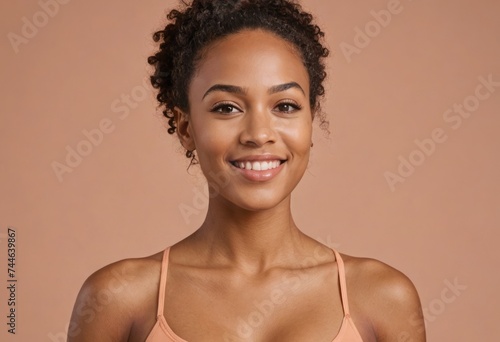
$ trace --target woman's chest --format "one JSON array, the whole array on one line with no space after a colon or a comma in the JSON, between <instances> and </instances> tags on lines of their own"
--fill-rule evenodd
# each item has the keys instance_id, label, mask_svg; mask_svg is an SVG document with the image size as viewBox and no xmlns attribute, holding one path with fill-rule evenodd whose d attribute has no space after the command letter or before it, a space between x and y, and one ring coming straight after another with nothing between
<instances>
[{"instance_id":1,"label":"woman's chest","mask_svg":"<svg viewBox=\"0 0 500 342\"><path fill-rule=\"evenodd\" d=\"M297 275L290 274L280 279L262 283L249 282L245 284L229 282L186 282L182 285L174 280L167 284L163 314L168 326L176 335L189 342L204 341L257 341L261 342L302 341L331 342L340 330L344 315L338 285L334 276L327 274L302 273Z\"/></svg>"}]
</instances>

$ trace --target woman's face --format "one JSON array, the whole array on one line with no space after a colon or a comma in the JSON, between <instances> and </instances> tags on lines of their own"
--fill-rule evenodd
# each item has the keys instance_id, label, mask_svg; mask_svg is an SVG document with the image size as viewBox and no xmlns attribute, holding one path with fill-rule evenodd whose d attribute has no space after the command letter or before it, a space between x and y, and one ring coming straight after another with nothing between
<instances>
[{"instance_id":1,"label":"woman's face","mask_svg":"<svg viewBox=\"0 0 500 342\"><path fill-rule=\"evenodd\" d=\"M211 191L211 201L222 201L249 210L259 210L273 208L287 198L298 183L307 168L312 136L312 114L309 102L309 80L308 73L299 55L287 42L273 34L262 30L246 30L216 42L207 49L200 62L189 87L189 100L190 112L186 115L181 115L178 124L180 137L185 147L195 148L203 172L209 183Z\"/></svg>"}]
</instances>

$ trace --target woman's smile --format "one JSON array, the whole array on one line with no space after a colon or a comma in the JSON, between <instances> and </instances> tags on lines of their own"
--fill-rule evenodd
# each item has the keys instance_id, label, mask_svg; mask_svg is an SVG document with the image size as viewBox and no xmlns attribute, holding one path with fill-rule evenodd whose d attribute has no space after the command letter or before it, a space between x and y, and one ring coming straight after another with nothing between
<instances>
[{"instance_id":1,"label":"woman's smile","mask_svg":"<svg viewBox=\"0 0 500 342\"><path fill-rule=\"evenodd\" d=\"M279 157L272 155L255 155L241 158L230 162L233 167L237 169L239 173L249 181L260 182L268 181L274 178L282 169L287 161L279 158Z\"/></svg>"}]
</instances>

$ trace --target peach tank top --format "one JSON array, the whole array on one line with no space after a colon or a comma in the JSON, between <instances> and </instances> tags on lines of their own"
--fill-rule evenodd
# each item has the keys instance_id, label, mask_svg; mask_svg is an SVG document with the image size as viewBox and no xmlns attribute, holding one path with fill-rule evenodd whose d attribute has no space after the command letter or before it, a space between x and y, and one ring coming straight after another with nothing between
<instances>
[{"instance_id":1,"label":"peach tank top","mask_svg":"<svg viewBox=\"0 0 500 342\"><path fill-rule=\"evenodd\" d=\"M168 247L164 250L161 270L158 301L157 320L152 330L148 336L145 342L188 342L175 334L166 321L163 315L163 311L165 295L165 291L168 268L168 263L170 247ZM333 340L332 342L363 342L361 337L350 315L349 310L346 286L344 263L337 251L333 250L335 254L338 266L338 272L344 316L339 333Z\"/></svg>"}]
</instances>

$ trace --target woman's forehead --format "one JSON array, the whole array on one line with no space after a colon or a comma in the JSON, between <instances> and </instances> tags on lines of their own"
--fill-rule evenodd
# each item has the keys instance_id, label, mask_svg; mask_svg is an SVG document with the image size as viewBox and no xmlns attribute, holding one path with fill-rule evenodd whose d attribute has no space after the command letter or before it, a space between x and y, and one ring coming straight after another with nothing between
<instances>
[{"instance_id":1,"label":"woman's forehead","mask_svg":"<svg viewBox=\"0 0 500 342\"><path fill-rule=\"evenodd\" d=\"M308 88L308 73L300 56L290 43L275 34L261 30L246 30L231 35L212 44L206 50L199 61L193 78L192 83L231 82L241 85L258 83L269 86L291 82L298 82L303 88Z\"/></svg>"}]
</instances>

